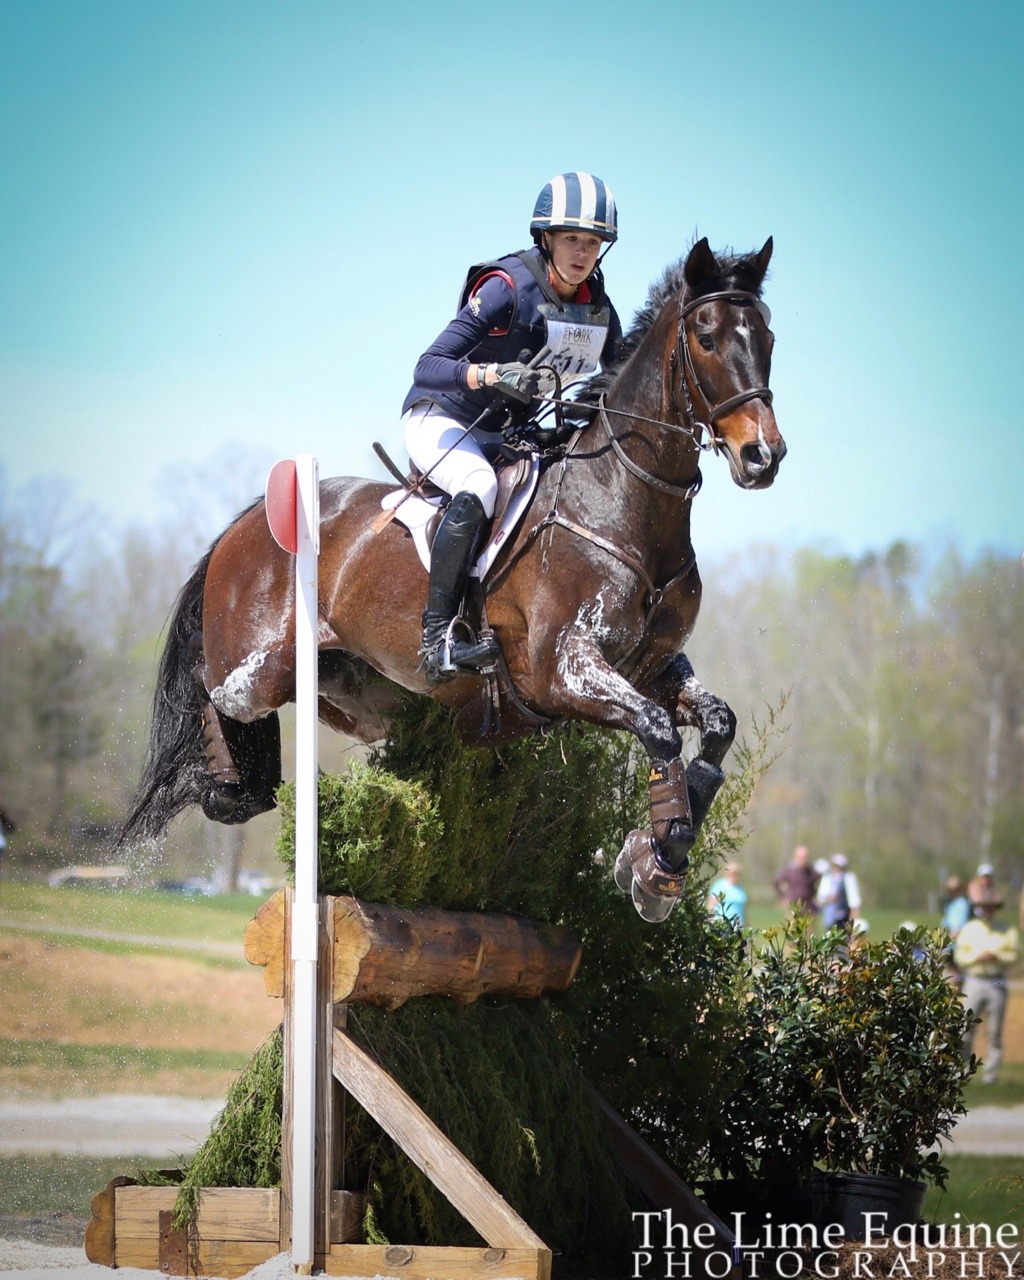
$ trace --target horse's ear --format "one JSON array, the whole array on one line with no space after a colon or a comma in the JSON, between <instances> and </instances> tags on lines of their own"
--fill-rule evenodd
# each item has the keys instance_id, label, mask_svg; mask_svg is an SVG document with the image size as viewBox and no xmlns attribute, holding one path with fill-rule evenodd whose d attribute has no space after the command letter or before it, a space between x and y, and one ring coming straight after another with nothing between
<instances>
[{"instance_id":1,"label":"horse's ear","mask_svg":"<svg viewBox=\"0 0 1024 1280\"><path fill-rule=\"evenodd\" d=\"M684 274L687 285L694 290L717 278L719 268L715 256L709 246L708 239L704 237L693 245L686 260Z\"/></svg>"},{"instance_id":2,"label":"horse's ear","mask_svg":"<svg viewBox=\"0 0 1024 1280\"><path fill-rule=\"evenodd\" d=\"M756 263L759 280L763 280L766 274L773 252L773 237L769 236L761 250L756 257Z\"/></svg>"}]
</instances>

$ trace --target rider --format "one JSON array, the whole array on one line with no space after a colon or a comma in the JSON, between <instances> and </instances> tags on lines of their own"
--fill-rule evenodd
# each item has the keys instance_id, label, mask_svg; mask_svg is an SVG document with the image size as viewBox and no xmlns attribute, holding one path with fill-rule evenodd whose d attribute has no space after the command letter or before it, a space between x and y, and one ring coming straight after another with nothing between
<instances>
[{"instance_id":1,"label":"rider","mask_svg":"<svg viewBox=\"0 0 1024 1280\"><path fill-rule=\"evenodd\" d=\"M496 475L482 447L501 423L500 409L509 410L516 425L528 421L532 396L555 385L552 369L563 385L611 363L622 328L605 291L598 262L617 237L616 205L611 191L602 180L582 171L552 177L538 196L530 225L534 247L470 270L456 316L420 358L402 412L408 414L405 441L410 460L437 485L452 496L434 538L426 609L423 614L423 667L429 683L436 684L488 666L497 654L496 642L461 636L454 624L461 609L470 570L486 521L493 516L497 489ZM540 352L544 374L526 367ZM474 425L493 406L491 421Z\"/></svg>"}]
</instances>

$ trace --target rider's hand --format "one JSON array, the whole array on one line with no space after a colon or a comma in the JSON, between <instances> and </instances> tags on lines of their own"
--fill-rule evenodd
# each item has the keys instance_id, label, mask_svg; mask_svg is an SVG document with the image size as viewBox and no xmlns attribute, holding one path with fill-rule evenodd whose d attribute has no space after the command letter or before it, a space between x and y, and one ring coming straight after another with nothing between
<instances>
[{"instance_id":1,"label":"rider's hand","mask_svg":"<svg viewBox=\"0 0 1024 1280\"><path fill-rule=\"evenodd\" d=\"M492 389L507 397L528 404L538 390L538 373L520 361L495 365L498 380L491 385Z\"/></svg>"}]
</instances>

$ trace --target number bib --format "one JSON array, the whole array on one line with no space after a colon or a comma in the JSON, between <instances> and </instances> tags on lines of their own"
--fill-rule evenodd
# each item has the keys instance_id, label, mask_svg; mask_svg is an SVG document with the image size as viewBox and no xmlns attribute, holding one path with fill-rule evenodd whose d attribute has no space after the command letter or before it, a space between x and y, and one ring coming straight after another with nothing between
<instances>
[{"instance_id":1,"label":"number bib","mask_svg":"<svg viewBox=\"0 0 1024 1280\"><path fill-rule=\"evenodd\" d=\"M599 309L587 304L566 304L561 307L546 303L538 307L545 320L550 357L546 361L557 373L563 388L590 375L598 370L610 323L610 309L606 306ZM555 377L548 368L540 370L540 391L548 395L555 387Z\"/></svg>"}]
</instances>

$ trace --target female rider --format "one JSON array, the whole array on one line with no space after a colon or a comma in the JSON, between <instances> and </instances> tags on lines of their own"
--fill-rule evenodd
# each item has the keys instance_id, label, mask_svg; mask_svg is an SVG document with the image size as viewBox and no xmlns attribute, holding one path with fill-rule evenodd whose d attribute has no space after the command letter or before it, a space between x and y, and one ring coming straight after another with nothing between
<instances>
[{"instance_id":1,"label":"female rider","mask_svg":"<svg viewBox=\"0 0 1024 1280\"><path fill-rule=\"evenodd\" d=\"M434 685L487 666L497 654L494 641L462 636L454 625L461 610L470 569L486 522L493 516L497 485L495 473L483 450L487 421L470 430L488 408L504 408L520 423L528 421L533 393L554 385L553 369L562 386L612 363L622 326L605 292L598 260L617 237L617 215L613 193L600 179L581 171L555 176L539 193L530 226L535 246L470 271L458 314L419 359L402 412L409 414L404 439L412 463L452 496L434 538L426 609L423 614L423 666L428 681ZM542 376L526 367L544 349Z\"/></svg>"}]
</instances>

